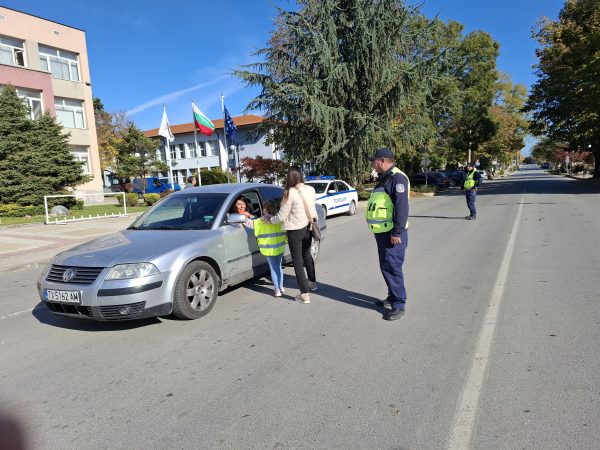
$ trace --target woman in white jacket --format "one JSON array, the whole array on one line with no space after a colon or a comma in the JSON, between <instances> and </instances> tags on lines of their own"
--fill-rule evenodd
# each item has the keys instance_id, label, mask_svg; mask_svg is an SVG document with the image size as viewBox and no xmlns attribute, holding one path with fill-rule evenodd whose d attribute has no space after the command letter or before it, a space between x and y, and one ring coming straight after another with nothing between
<instances>
[{"instance_id":1,"label":"woman in white jacket","mask_svg":"<svg viewBox=\"0 0 600 450\"><path fill-rule=\"evenodd\" d=\"M301 293L295 297L296 301L307 304L311 302L309 292L317 289L314 261L310 251L312 236L309 230L309 221L304 203L308 206L310 217L316 219L317 215L315 204L316 200L315 190L310 186L304 184L304 178L299 166L291 166L288 173L284 189L284 194L279 212L276 216L263 216L264 220L273 223L283 223L283 228L287 231L288 243L297 280Z\"/></svg>"}]
</instances>

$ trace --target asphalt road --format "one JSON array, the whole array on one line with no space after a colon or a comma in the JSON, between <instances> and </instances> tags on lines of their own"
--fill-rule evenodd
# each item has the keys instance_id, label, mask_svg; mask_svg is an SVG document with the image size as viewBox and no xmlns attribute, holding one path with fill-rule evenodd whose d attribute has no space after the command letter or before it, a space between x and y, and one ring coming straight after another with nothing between
<instances>
[{"instance_id":1,"label":"asphalt road","mask_svg":"<svg viewBox=\"0 0 600 450\"><path fill-rule=\"evenodd\" d=\"M598 449L600 440L600 312L598 272L600 265L600 211L598 185L549 175L539 170L521 170L517 175L485 183L478 196L478 220L467 223L465 199L459 191L411 202L409 241L405 270L408 294L407 314L397 322L386 322L373 302L387 294L377 263L375 243L361 215L328 219L328 232L317 266L319 289L308 306L291 301L297 292L291 268L286 269L287 298L275 299L265 278L226 291L208 317L188 322L165 318L131 323L93 323L56 317L39 304L34 286L39 269L0 274L0 408L20 418L34 449L359 448L420 449Z\"/></svg>"}]
</instances>

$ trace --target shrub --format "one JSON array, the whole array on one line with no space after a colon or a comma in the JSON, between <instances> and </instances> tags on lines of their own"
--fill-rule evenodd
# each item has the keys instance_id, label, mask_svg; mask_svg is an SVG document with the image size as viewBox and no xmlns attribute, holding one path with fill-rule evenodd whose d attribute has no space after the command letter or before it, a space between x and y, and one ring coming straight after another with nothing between
<instances>
[{"instance_id":1,"label":"shrub","mask_svg":"<svg viewBox=\"0 0 600 450\"><path fill-rule=\"evenodd\" d=\"M585 173L585 168L584 164L580 163L576 163L578 164L573 164L571 170L574 173Z\"/></svg>"},{"instance_id":2,"label":"shrub","mask_svg":"<svg viewBox=\"0 0 600 450\"><path fill-rule=\"evenodd\" d=\"M371 194L371 192L373 188L373 186L363 185L357 185L356 188L359 202L360 201L368 200Z\"/></svg>"},{"instance_id":3,"label":"shrub","mask_svg":"<svg viewBox=\"0 0 600 450\"><path fill-rule=\"evenodd\" d=\"M138 194L134 193L128 193L126 194L125 195L125 199L126 205L130 207L134 207L138 205L139 201L139 199ZM119 206L123 206L123 197L121 196L117 196L117 199Z\"/></svg>"},{"instance_id":4,"label":"shrub","mask_svg":"<svg viewBox=\"0 0 600 450\"><path fill-rule=\"evenodd\" d=\"M0 207L0 216L9 217L20 217L37 215L41 215L45 214L44 206L40 206L32 205L22 206L15 204L2 204Z\"/></svg>"},{"instance_id":5,"label":"shrub","mask_svg":"<svg viewBox=\"0 0 600 450\"><path fill-rule=\"evenodd\" d=\"M416 186L411 186L411 190L415 192L424 193L429 193L431 192L436 193L438 190L437 186L431 185L418 185Z\"/></svg>"},{"instance_id":6,"label":"shrub","mask_svg":"<svg viewBox=\"0 0 600 450\"><path fill-rule=\"evenodd\" d=\"M159 194L161 199L169 195L175 191L171 189L169 189L164 191Z\"/></svg>"},{"instance_id":7,"label":"shrub","mask_svg":"<svg viewBox=\"0 0 600 450\"><path fill-rule=\"evenodd\" d=\"M151 206L155 203L161 199L160 195L155 193L150 193L152 194L146 194L143 196L144 202L147 206Z\"/></svg>"}]
</instances>

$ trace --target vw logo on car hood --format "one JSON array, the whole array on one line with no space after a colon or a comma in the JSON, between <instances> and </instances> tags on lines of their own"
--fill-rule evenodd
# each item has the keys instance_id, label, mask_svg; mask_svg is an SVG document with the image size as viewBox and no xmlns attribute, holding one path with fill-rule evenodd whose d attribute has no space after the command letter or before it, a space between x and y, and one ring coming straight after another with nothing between
<instances>
[{"instance_id":1,"label":"vw logo on car hood","mask_svg":"<svg viewBox=\"0 0 600 450\"><path fill-rule=\"evenodd\" d=\"M71 280L75 275L76 274L74 270L70 268L69 268L63 273L62 278L63 282L67 282Z\"/></svg>"}]
</instances>

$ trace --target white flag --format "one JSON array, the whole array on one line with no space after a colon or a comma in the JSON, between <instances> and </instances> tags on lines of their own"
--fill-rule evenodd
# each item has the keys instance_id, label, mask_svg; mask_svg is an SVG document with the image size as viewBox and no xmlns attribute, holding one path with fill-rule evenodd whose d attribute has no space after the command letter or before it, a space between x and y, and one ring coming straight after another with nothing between
<instances>
[{"instance_id":1,"label":"white flag","mask_svg":"<svg viewBox=\"0 0 600 450\"><path fill-rule=\"evenodd\" d=\"M159 130L158 135L164 137L168 142L172 142L174 141L174 137L171 131L168 120L166 111L166 107L163 106L163 115L161 125Z\"/></svg>"}]
</instances>

